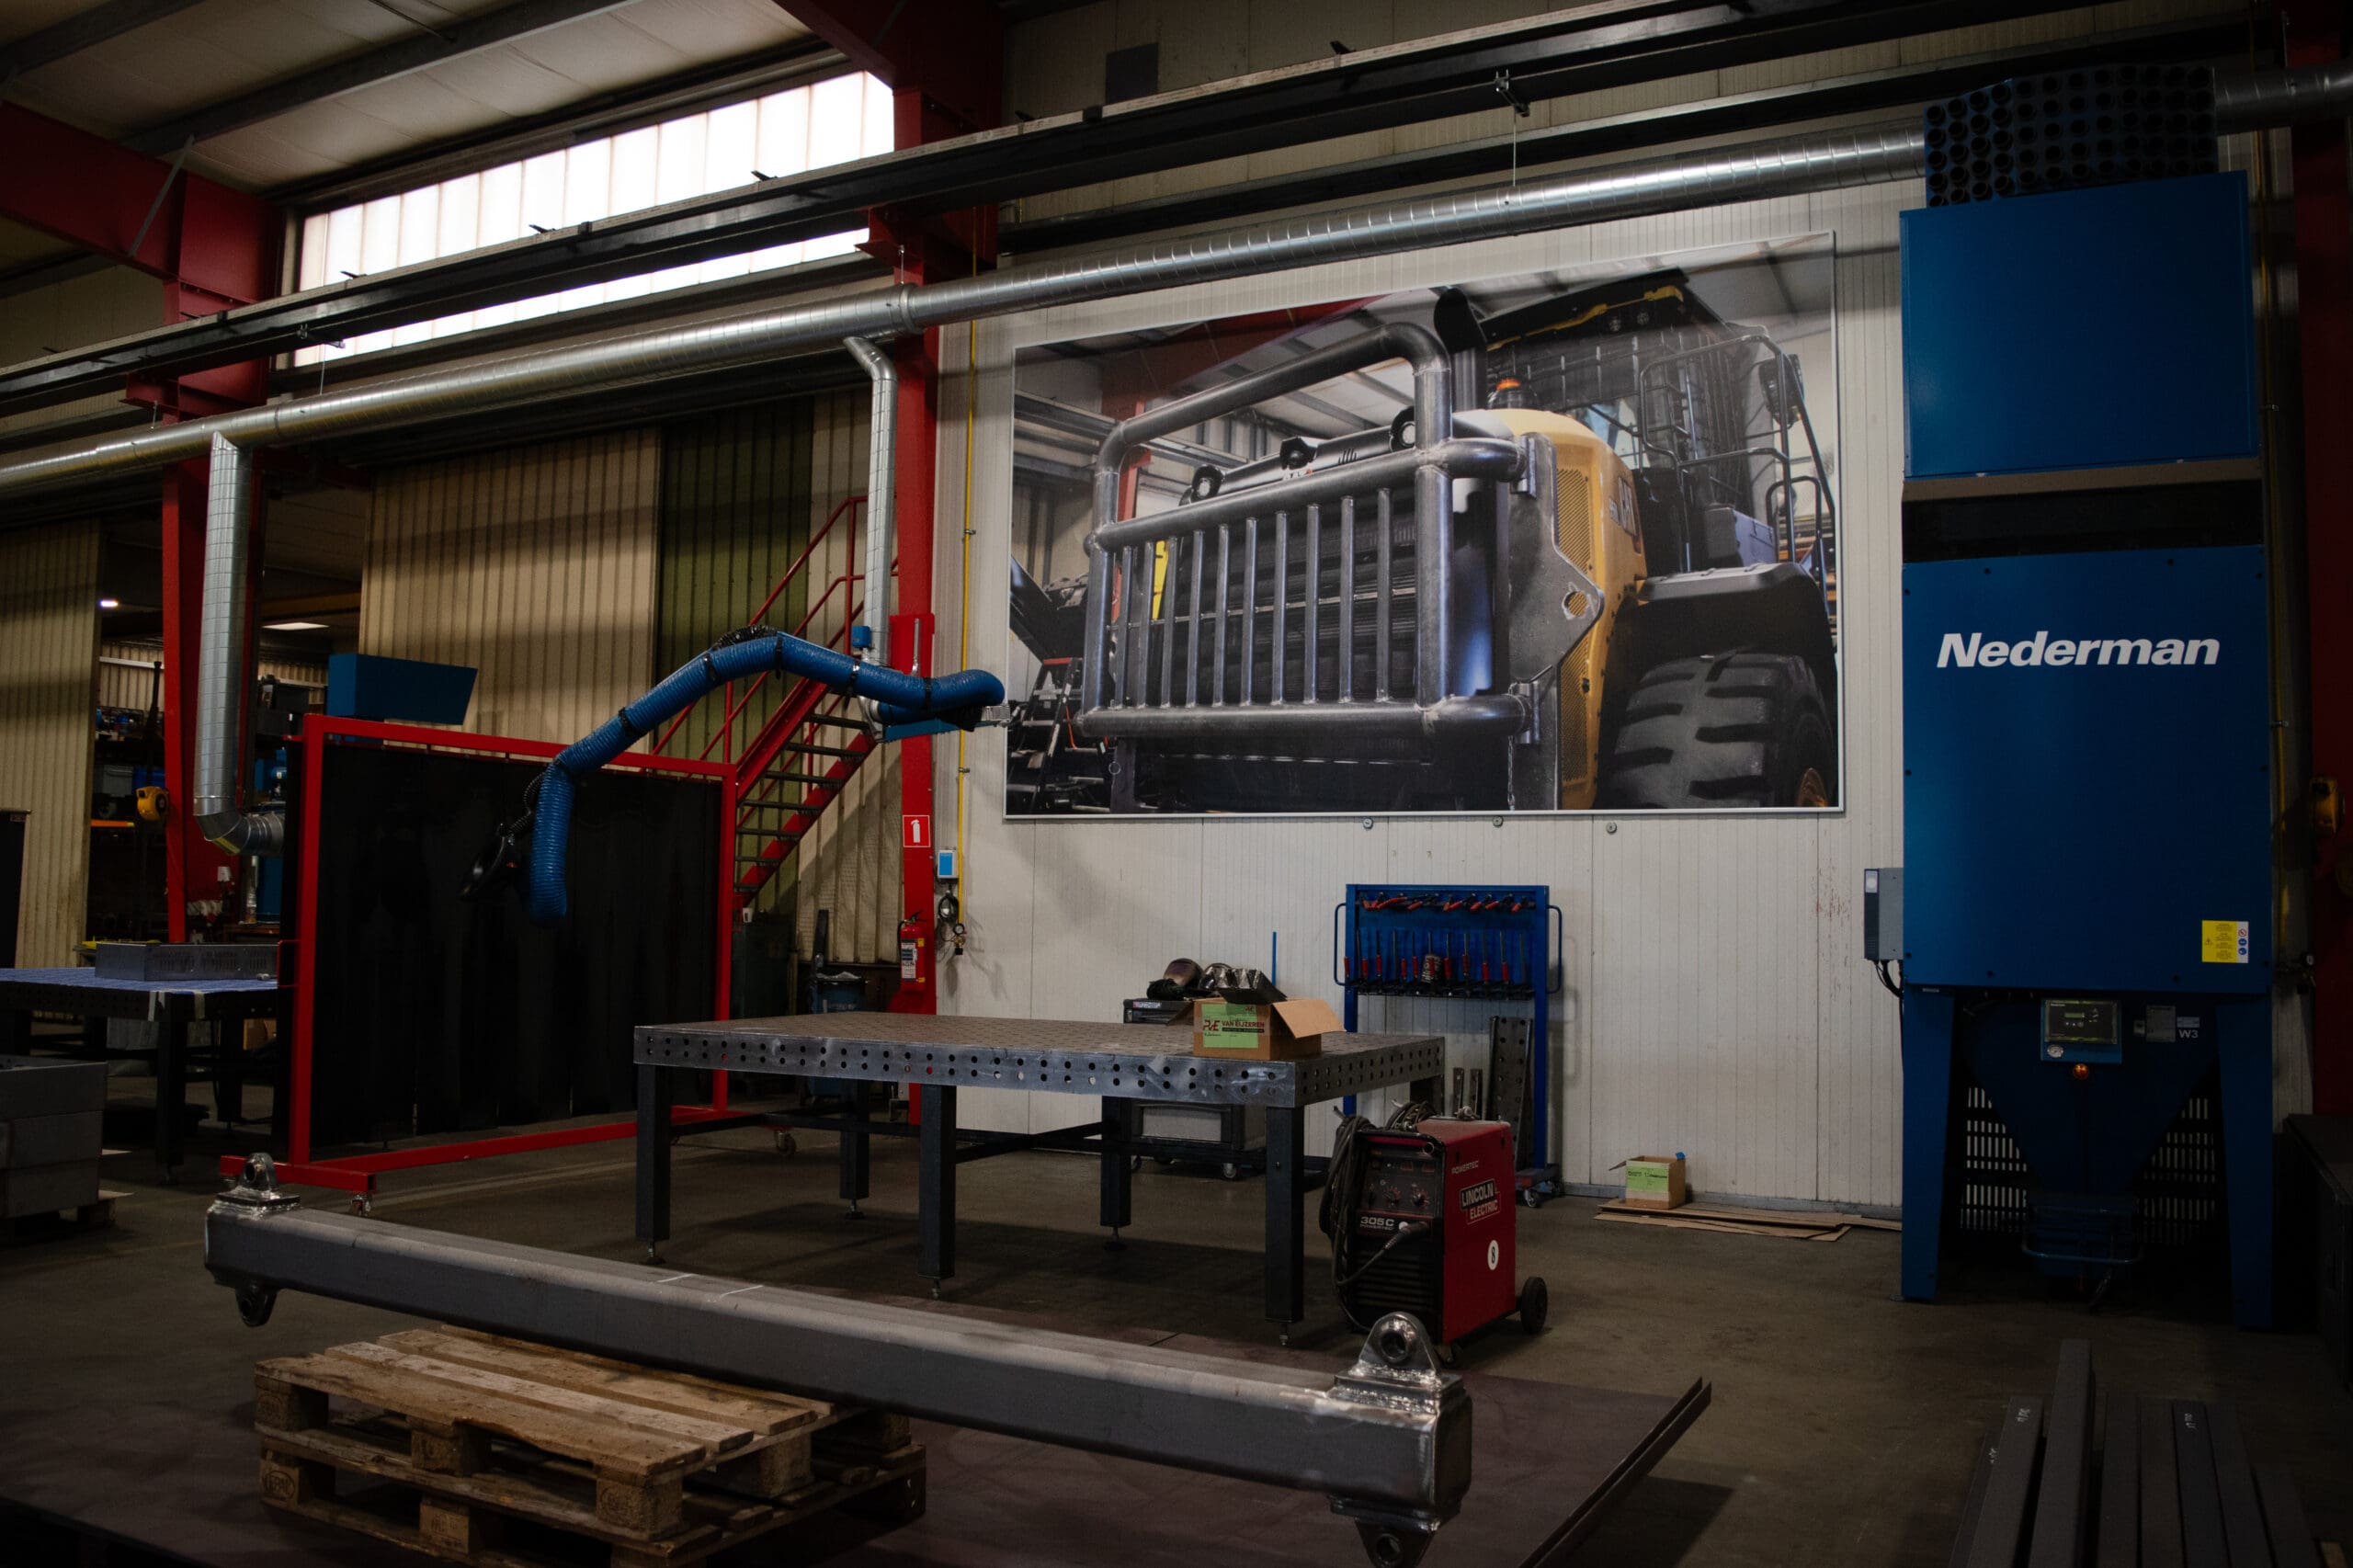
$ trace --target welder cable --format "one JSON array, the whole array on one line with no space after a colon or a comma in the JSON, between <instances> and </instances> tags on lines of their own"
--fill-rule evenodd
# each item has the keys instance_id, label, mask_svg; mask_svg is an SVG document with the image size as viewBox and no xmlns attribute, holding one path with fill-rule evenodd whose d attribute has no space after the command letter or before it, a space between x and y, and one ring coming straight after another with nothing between
<instances>
[{"instance_id":1,"label":"welder cable","mask_svg":"<svg viewBox=\"0 0 2353 1568\"><path fill-rule=\"evenodd\" d=\"M544 925L562 919L568 908L565 870L575 782L620 756L635 740L730 679L749 677L772 668L842 691L857 690L874 699L874 713L885 726L944 720L965 727L978 722L983 709L1003 700L1003 684L987 672L965 670L935 678L904 674L768 628L745 628L722 639L556 756L536 781L527 905L532 920Z\"/></svg>"},{"instance_id":2,"label":"welder cable","mask_svg":"<svg viewBox=\"0 0 2353 1568\"><path fill-rule=\"evenodd\" d=\"M1399 1226L1375 1253L1355 1269L1344 1275L1335 1267L1335 1287L1344 1287L1354 1282L1367 1273L1401 1242L1410 1237L1427 1233L1432 1228L1428 1221L1416 1220L1406 1221ZM1356 1323L1351 1313L1350 1322L1361 1331L1364 1325Z\"/></svg>"},{"instance_id":3,"label":"welder cable","mask_svg":"<svg viewBox=\"0 0 2353 1568\"><path fill-rule=\"evenodd\" d=\"M1408 1233L1412 1225L1428 1228L1427 1221L1411 1221L1392 1235L1374 1256L1353 1272L1345 1272L1346 1239L1353 1233L1356 1214L1360 1203L1361 1171L1360 1135L1371 1123L1361 1114L1346 1115L1336 1129L1319 1212L1319 1226L1331 1240L1332 1269L1335 1294L1344 1316L1358 1332L1368 1332L1368 1325L1357 1318L1344 1290ZM1409 1129L1416 1126L1428 1108L1417 1101L1410 1101L1394 1111L1384 1125L1387 1129Z\"/></svg>"}]
</instances>

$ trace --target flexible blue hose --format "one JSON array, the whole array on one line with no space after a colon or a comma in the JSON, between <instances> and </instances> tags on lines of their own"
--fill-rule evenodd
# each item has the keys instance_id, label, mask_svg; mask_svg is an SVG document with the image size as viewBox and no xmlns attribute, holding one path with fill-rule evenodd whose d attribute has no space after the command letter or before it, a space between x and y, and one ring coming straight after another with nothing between
<instances>
[{"instance_id":1,"label":"flexible blue hose","mask_svg":"<svg viewBox=\"0 0 2353 1568\"><path fill-rule=\"evenodd\" d=\"M826 686L876 699L879 715L887 725L945 718L966 728L978 722L982 710L1005 699L999 678L983 671L964 671L936 677L917 676L863 661L796 637L763 629L754 636L718 646L682 666L593 733L570 745L551 763L537 785L526 903L531 918L543 926L563 919L567 910L566 865L574 787L578 778L601 768L661 723L730 680L747 678L770 671L799 676Z\"/></svg>"}]
</instances>

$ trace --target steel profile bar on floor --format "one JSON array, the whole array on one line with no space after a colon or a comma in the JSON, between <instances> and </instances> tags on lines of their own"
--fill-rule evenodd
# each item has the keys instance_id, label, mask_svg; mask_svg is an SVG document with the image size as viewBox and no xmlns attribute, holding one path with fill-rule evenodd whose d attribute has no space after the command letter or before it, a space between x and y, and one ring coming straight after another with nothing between
<instances>
[{"instance_id":1,"label":"steel profile bar on floor","mask_svg":"<svg viewBox=\"0 0 2353 1568\"><path fill-rule=\"evenodd\" d=\"M233 1289L246 1323L266 1323L278 1290L293 1290L519 1337L1092 1451L1330 1495L1335 1511L1355 1522L1373 1561L1384 1568L1410 1566L1460 1506L1470 1483L1470 1396L1460 1379L1438 1370L1419 1324L1396 1313L1376 1324L1355 1367L1338 1375L997 1324L593 1258L335 1214L308 1212L276 1187L267 1156L256 1156L206 1217L205 1265Z\"/></svg>"}]
</instances>

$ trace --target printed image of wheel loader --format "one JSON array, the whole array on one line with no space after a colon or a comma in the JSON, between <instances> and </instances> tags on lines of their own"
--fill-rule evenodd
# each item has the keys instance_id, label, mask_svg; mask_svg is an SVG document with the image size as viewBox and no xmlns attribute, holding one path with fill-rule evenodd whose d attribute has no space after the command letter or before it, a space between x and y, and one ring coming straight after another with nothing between
<instances>
[{"instance_id":1,"label":"printed image of wheel loader","mask_svg":"<svg viewBox=\"0 0 2353 1568\"><path fill-rule=\"evenodd\" d=\"M1796 360L1765 334L1721 320L1678 271L1667 270L1483 315L1461 290L1437 295L1427 325L1398 321L1152 407L1109 426L1094 453L1086 577L1041 585L1015 566L1013 628L1039 660L1039 679L1011 724L1007 806L1017 812L1506 811L1826 807L1837 802L1835 514ZM1324 383L1403 360L1413 400L1389 425L1319 439L1294 435L1255 461L1199 463L1174 505L1139 515L1134 472L1191 432Z\"/></svg>"}]
</instances>

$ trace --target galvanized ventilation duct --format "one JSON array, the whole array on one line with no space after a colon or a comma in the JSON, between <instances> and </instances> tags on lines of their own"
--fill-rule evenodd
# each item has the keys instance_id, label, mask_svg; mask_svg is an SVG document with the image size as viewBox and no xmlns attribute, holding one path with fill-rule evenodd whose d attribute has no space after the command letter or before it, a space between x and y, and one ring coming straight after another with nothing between
<instances>
[{"instance_id":1,"label":"galvanized ventilation duct","mask_svg":"<svg viewBox=\"0 0 2353 1568\"><path fill-rule=\"evenodd\" d=\"M1705 150L1518 185L1379 204L1172 241L1095 258L1015 267L986 276L920 287L901 285L717 323L656 331L398 379L149 430L0 467L0 498L164 466L215 450L305 443L522 404L558 393L574 394L741 368L859 338L887 337L988 317L1322 264L1739 201L1773 199L1918 177L1925 150L1916 120ZM2353 62L2218 83L2217 126L2226 134L2353 113ZM199 715L199 731L221 744L214 762L233 790L238 764L236 680L199 675L206 703L227 702L228 714ZM225 597L215 615L215 594L235 591L210 568L213 540L209 538L202 660L233 661L236 643L210 635L233 625ZM242 560L244 508L239 506L220 545Z\"/></svg>"},{"instance_id":2,"label":"galvanized ventilation duct","mask_svg":"<svg viewBox=\"0 0 2353 1568\"><path fill-rule=\"evenodd\" d=\"M870 653L877 658L887 657L886 637L892 588L891 569L894 550L895 424L899 377L889 355L864 337L851 335L843 344L870 377L872 389L864 582L865 598L864 622L870 635Z\"/></svg>"}]
</instances>

